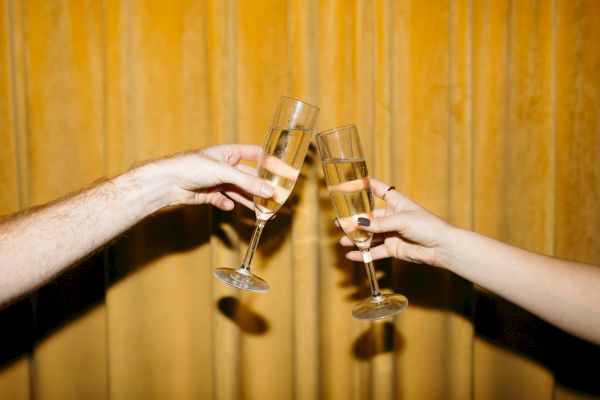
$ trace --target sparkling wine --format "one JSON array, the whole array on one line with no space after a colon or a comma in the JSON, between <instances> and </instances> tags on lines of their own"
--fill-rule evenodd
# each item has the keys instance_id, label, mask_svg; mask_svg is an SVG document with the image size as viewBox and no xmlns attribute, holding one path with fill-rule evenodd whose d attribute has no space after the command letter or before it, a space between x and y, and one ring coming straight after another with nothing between
<instances>
[{"instance_id":1,"label":"sparkling wine","mask_svg":"<svg viewBox=\"0 0 600 400\"><path fill-rule=\"evenodd\" d=\"M278 211L288 198L292 191L298 176L310 143L311 131L299 130L291 130L276 128L272 128L267 138L267 144L265 148L265 154L258 169L258 177L270 181L274 187L274 195L267 199L258 196L254 197L256 217L260 220L267 220Z\"/></svg>"},{"instance_id":2,"label":"sparkling wine","mask_svg":"<svg viewBox=\"0 0 600 400\"><path fill-rule=\"evenodd\" d=\"M357 220L361 217L369 219L373 217L374 204L365 159L327 159L322 161L326 181L328 185L331 200L340 224L345 233L350 237L359 249L369 248L373 235L359 228Z\"/></svg>"}]
</instances>

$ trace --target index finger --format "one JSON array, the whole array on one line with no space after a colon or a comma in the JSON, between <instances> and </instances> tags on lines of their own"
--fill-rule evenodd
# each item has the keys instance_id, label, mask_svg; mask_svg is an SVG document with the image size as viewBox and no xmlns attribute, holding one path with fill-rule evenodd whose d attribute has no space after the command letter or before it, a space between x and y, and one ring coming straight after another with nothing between
<instances>
[{"instance_id":1,"label":"index finger","mask_svg":"<svg viewBox=\"0 0 600 400\"><path fill-rule=\"evenodd\" d=\"M200 151L200 153L214 160L227 162L228 164L233 165L237 164L241 160L259 161L263 153L262 147L252 144L223 144L225 145L220 145L209 147Z\"/></svg>"}]
</instances>

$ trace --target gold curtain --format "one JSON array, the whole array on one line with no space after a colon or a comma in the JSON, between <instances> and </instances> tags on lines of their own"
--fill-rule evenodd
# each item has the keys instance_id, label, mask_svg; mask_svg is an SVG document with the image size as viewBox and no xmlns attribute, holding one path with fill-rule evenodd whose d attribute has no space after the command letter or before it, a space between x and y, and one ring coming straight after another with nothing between
<instances>
[{"instance_id":1,"label":"gold curtain","mask_svg":"<svg viewBox=\"0 0 600 400\"><path fill-rule=\"evenodd\" d=\"M262 143L279 95L286 94L320 105L319 129L356 122L365 145L371 175L386 181L450 222L529 249L600 265L600 0L205 0L137 1L115 0L4 0L0 1L0 214L7 214L84 187L101 176L114 176L143 159L224 142ZM556 330L522 310L445 271L390 261L376 262L381 286L407 295L412 305L393 321L366 324L350 317L351 304L367 293L363 266L345 262L316 154L311 149L290 203L266 228L255 262L255 271L273 286L268 294L243 293L212 279L212 268L238 265L248 242L253 214L243 210L225 214L203 206L164 210L142 222L102 252L70 270L28 298L0 311L0 398L13 399L319 399L583 399L600 397L599 348Z\"/></svg>"}]
</instances>

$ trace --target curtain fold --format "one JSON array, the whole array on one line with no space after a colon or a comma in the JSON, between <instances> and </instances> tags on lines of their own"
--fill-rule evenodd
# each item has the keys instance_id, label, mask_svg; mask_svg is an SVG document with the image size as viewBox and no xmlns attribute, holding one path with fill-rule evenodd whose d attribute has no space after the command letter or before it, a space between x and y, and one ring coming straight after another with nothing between
<instances>
[{"instance_id":1,"label":"curtain fold","mask_svg":"<svg viewBox=\"0 0 600 400\"><path fill-rule=\"evenodd\" d=\"M451 223L535 251L600 265L600 53L600 2L593 0L398 0L176 0L166 3L147 0L1 0L0 11L0 215L6 215L87 186L101 176L115 176L141 160L221 143L263 143L279 95L301 98L320 107L318 130L357 123L371 175L387 182ZM247 209L225 213L206 206L167 208L141 222L100 253L77 265L32 295L0 311L0 399L161 399L165 398L264 399L506 399L600 399L599 368L584 366L584 359L598 360L600 348L565 334L519 308L444 270L390 260L375 262L381 288L407 295L411 306L394 320L372 323L359 322L350 315L352 304L369 293L363 266L345 260L314 142L290 200L265 229L252 269L273 287L266 295L238 291L212 278L213 268L238 266L248 245L254 217Z\"/></svg>"}]
</instances>

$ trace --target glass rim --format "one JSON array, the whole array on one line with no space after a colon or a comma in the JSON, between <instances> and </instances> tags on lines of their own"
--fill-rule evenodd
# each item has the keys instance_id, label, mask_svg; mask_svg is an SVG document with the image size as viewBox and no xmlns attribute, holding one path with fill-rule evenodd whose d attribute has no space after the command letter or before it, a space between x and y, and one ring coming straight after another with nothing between
<instances>
[{"instance_id":1,"label":"glass rim","mask_svg":"<svg viewBox=\"0 0 600 400\"><path fill-rule=\"evenodd\" d=\"M286 99L298 102L310 107L316 109L320 111L320 108L317 106L309 103L305 101L299 100L299 99L284 95L282 95L281 94L280 99Z\"/></svg>"},{"instance_id":2,"label":"glass rim","mask_svg":"<svg viewBox=\"0 0 600 400\"><path fill-rule=\"evenodd\" d=\"M346 124L348 125L344 125L328 129L320 132L316 134L316 138L318 136L326 136L337 132L344 131L349 129L353 129L357 130L356 124Z\"/></svg>"}]
</instances>

